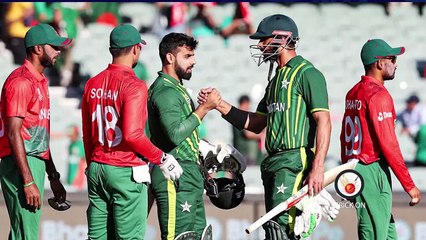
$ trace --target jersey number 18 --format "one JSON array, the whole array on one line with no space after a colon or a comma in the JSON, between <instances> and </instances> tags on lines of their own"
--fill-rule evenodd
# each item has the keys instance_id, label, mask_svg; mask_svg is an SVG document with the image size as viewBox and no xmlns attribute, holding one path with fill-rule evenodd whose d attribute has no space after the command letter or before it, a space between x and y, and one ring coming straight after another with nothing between
<instances>
[{"instance_id":1,"label":"jersey number 18","mask_svg":"<svg viewBox=\"0 0 426 240\"><path fill-rule=\"evenodd\" d=\"M96 111L92 113L92 122L97 121L98 135L98 139L101 145L104 145L104 140L106 135L107 142L109 147L114 147L120 144L122 140L122 132L120 128L116 124L118 120L118 115L115 109L111 106L105 106L103 113L101 104L96 106ZM102 125L105 121L105 126Z\"/></svg>"}]
</instances>

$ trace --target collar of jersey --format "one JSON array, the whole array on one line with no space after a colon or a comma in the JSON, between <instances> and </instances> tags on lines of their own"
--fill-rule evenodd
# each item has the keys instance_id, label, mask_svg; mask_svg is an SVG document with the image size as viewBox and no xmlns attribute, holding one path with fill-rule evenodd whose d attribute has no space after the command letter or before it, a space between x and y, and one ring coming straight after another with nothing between
<instances>
[{"instance_id":1,"label":"collar of jersey","mask_svg":"<svg viewBox=\"0 0 426 240\"><path fill-rule=\"evenodd\" d=\"M134 74L134 71L129 67L124 65L116 64L109 64L108 67L109 70L122 71L128 72L132 74Z\"/></svg>"},{"instance_id":2,"label":"collar of jersey","mask_svg":"<svg viewBox=\"0 0 426 240\"><path fill-rule=\"evenodd\" d=\"M371 82L383 87L384 87L384 85L376 79L372 77L363 75L361 78L361 81L366 82Z\"/></svg>"},{"instance_id":3,"label":"collar of jersey","mask_svg":"<svg viewBox=\"0 0 426 240\"><path fill-rule=\"evenodd\" d=\"M290 60L285 66L287 67L291 67L292 68L298 65L304 61L304 58L302 56L298 55L296 56L291 59Z\"/></svg>"},{"instance_id":4,"label":"collar of jersey","mask_svg":"<svg viewBox=\"0 0 426 240\"><path fill-rule=\"evenodd\" d=\"M182 93L185 97L190 99L189 94L186 89L182 84L180 84L178 80L167 74L161 71L158 72L159 77L163 78L164 80L165 81L175 86L178 90L182 92Z\"/></svg>"},{"instance_id":5,"label":"collar of jersey","mask_svg":"<svg viewBox=\"0 0 426 240\"><path fill-rule=\"evenodd\" d=\"M24 63L24 65L33 76L34 76L37 81L47 80L44 75L44 74L41 73L37 71L31 62L27 60L25 60Z\"/></svg>"},{"instance_id":6,"label":"collar of jersey","mask_svg":"<svg viewBox=\"0 0 426 240\"><path fill-rule=\"evenodd\" d=\"M178 80L171 76L161 71L159 71L158 74L161 78L164 78L168 80L174 85L181 87L182 87L184 86L180 84Z\"/></svg>"}]
</instances>

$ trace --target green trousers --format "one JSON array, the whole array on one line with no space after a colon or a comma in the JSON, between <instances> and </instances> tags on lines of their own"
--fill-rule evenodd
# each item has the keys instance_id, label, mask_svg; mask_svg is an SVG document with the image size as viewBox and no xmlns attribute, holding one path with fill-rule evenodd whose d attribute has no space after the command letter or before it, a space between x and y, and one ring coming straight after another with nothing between
<instances>
[{"instance_id":1,"label":"green trousers","mask_svg":"<svg viewBox=\"0 0 426 240\"><path fill-rule=\"evenodd\" d=\"M147 221L147 185L144 183L137 183L132 179L132 167L116 167L91 161L88 174L88 189L89 205L87 211L87 218L89 231L88 233L89 239L97 240L116 239L125 240L129 239L136 240L144 239Z\"/></svg>"},{"instance_id":2,"label":"green trousers","mask_svg":"<svg viewBox=\"0 0 426 240\"><path fill-rule=\"evenodd\" d=\"M39 227L40 223L41 209L37 210L37 209L28 208L23 189L23 182L15 161L12 157L5 157L0 160L0 177L1 185L5 201L9 216L10 224L9 240L35 240L39 238ZM35 183L39 190L41 199L43 202L44 192L45 170L45 163L44 161L34 157L27 156L27 161Z\"/></svg>"},{"instance_id":3,"label":"green trousers","mask_svg":"<svg viewBox=\"0 0 426 240\"><path fill-rule=\"evenodd\" d=\"M203 230L206 226L205 211L203 199L203 194L204 190L203 179L199 167L196 163L187 161L181 161L179 162L183 169L183 175L175 182L166 180L158 166L154 166L151 174L152 178L152 190L156 201L162 240L172 240L178 235L183 232L190 231L195 231L200 239Z\"/></svg>"},{"instance_id":4,"label":"green trousers","mask_svg":"<svg viewBox=\"0 0 426 240\"><path fill-rule=\"evenodd\" d=\"M313 152L308 148L300 148L283 151L269 156L261 163L261 173L264 189L265 208L267 212L286 200L300 189L304 180L309 172L314 156ZM287 211L284 212L273 219L279 224L288 237L292 239L294 238L293 233L295 217L300 212L294 207Z\"/></svg>"},{"instance_id":5,"label":"green trousers","mask_svg":"<svg viewBox=\"0 0 426 240\"><path fill-rule=\"evenodd\" d=\"M395 224L391 211L392 211L392 195L391 180L389 168L385 161L381 160L379 162L375 162L368 165L358 164L354 170L358 171L365 181L362 193L355 199L357 207L358 227L358 238L361 240L368 240L373 239L378 240L397 239Z\"/></svg>"}]
</instances>

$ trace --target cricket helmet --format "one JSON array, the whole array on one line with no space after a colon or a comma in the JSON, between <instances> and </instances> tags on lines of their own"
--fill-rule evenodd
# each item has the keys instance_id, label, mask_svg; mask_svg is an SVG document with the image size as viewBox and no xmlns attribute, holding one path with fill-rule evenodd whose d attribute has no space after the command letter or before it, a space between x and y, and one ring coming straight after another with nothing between
<instances>
[{"instance_id":1,"label":"cricket helmet","mask_svg":"<svg viewBox=\"0 0 426 240\"><path fill-rule=\"evenodd\" d=\"M212 151L209 151L204 158L203 163L205 172L204 177L205 179L204 184L207 194L214 205L221 209L230 209L234 208L240 204L244 198L245 194L245 185L242 173L246 168L246 159L240 152L230 145L228 145L224 148L218 148L217 154Z\"/></svg>"},{"instance_id":2,"label":"cricket helmet","mask_svg":"<svg viewBox=\"0 0 426 240\"><path fill-rule=\"evenodd\" d=\"M261 50L258 45L250 45L251 56L259 66L264 62L268 61L272 61L276 60L281 48L292 49L296 48L296 44L299 39L299 34L297 26L295 22L289 17L285 15L279 14L275 14L264 18L259 24L256 32L248 37L252 39L258 39L273 38L266 46L263 46ZM294 46L289 46L290 41L294 43ZM257 51L259 49L260 53Z\"/></svg>"}]
</instances>

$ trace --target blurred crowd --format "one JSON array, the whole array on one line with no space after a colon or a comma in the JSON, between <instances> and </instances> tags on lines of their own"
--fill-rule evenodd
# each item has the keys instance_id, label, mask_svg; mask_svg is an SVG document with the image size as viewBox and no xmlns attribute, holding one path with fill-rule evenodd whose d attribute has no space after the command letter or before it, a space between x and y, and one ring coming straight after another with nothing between
<instances>
[{"instance_id":1,"label":"blurred crowd","mask_svg":"<svg viewBox=\"0 0 426 240\"><path fill-rule=\"evenodd\" d=\"M75 39L78 37L79 32L91 23L110 25L114 27L122 23L132 23L132 19L120 13L120 2L1 2L0 7L0 40L13 56L13 63L17 65L23 64L26 55L24 45L24 37L29 28L39 23L47 23L54 27L60 35ZM210 10L219 3L213 2L158 2L152 3L158 10L152 25L140 27L140 32L154 34L160 38L171 32L184 32L191 35L200 36L220 35L225 39L234 34L249 34L254 31L250 14L250 4L246 2L235 2L235 13L224 21L219 23L212 18ZM50 80L50 86L60 86L77 88L76 92L71 93L72 97L79 94L78 90L90 76L81 76L78 63L73 62L72 54L73 50L73 44L63 52L54 69L49 70L46 74ZM143 62L134 70L143 81L148 77ZM194 13L189 15L190 10Z\"/></svg>"},{"instance_id":2,"label":"blurred crowd","mask_svg":"<svg viewBox=\"0 0 426 240\"><path fill-rule=\"evenodd\" d=\"M1 2L0 7L0 44L9 50L13 56L13 63L19 65L23 63L25 56L24 37L27 30L38 23L47 23L53 26L61 35L76 39L80 33L89 24L93 23L110 25L114 27L121 23L132 23L132 18L120 13L120 2ZM195 37L202 37L216 35L222 36L226 44L227 38L235 34L250 34L254 32L252 21L251 6L256 6L262 3L256 2L154 2L145 4L154 4L156 11L155 18L151 24L144 26L140 26L140 34L153 34L161 38L169 32L184 32ZM78 98L81 87L90 76L81 76L79 64L72 61L73 44L60 55L61 56L54 69L50 70L46 73L50 80L50 85L69 87L76 89L69 94ZM234 4L234 13L219 21L213 18L211 12L217 5ZM421 16L424 3L375 3L382 5L388 15L394 8L404 4L415 4L418 8ZM136 70L139 77L144 81L148 76L144 64L140 63ZM346 3L354 6L361 3ZM296 4L294 3L280 3L284 5Z\"/></svg>"}]
</instances>

